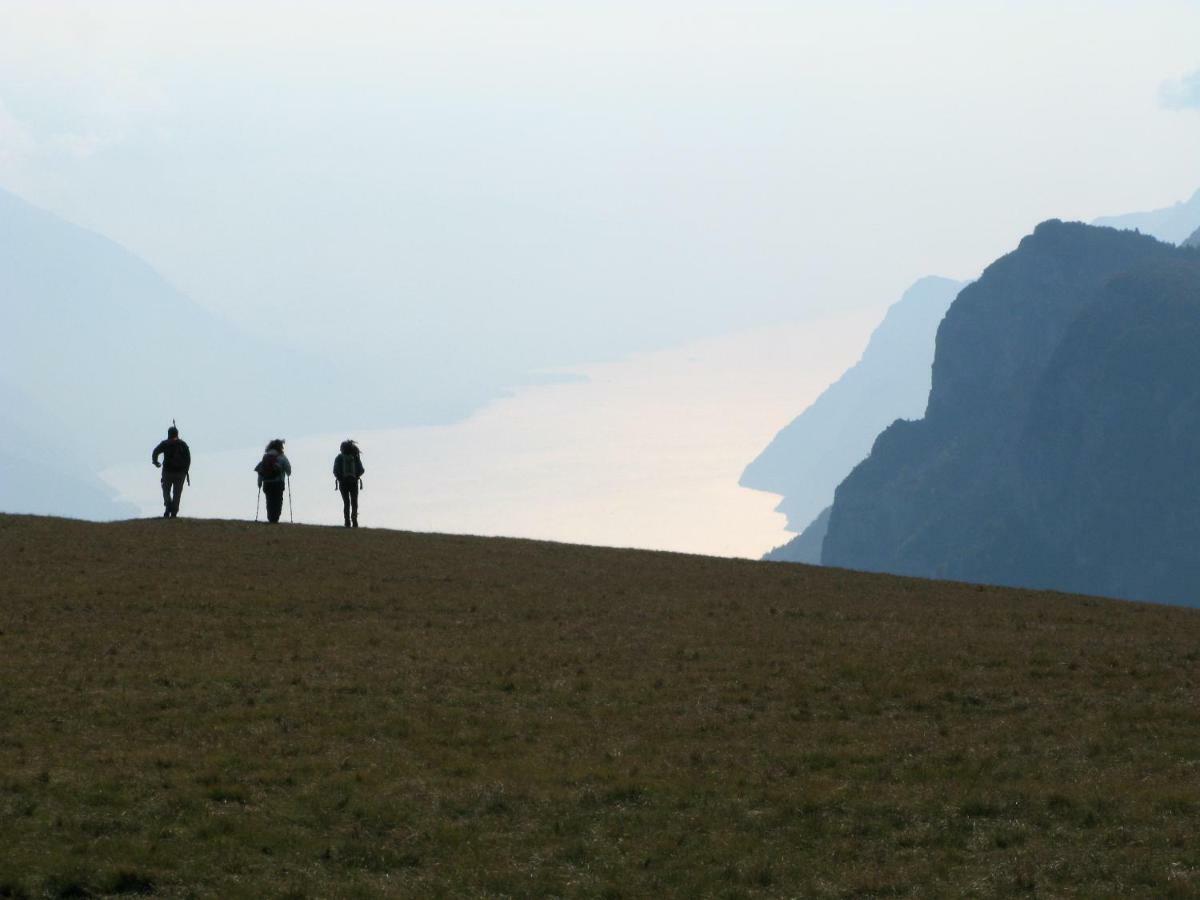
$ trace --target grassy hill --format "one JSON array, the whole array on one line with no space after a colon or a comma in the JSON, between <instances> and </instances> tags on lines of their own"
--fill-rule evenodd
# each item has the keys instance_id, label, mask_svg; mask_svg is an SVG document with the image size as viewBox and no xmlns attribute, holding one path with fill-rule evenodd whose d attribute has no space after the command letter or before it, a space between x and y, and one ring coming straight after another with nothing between
<instances>
[{"instance_id":1,"label":"grassy hill","mask_svg":"<svg viewBox=\"0 0 1200 900\"><path fill-rule=\"evenodd\" d=\"M802 567L508 540L182 520L105 524L0 516L0 898L148 893L169 897L796 896L1194 895L1200 891L1200 795L1195 780L1200 758L1200 613L1191 610Z\"/></svg>"}]
</instances>

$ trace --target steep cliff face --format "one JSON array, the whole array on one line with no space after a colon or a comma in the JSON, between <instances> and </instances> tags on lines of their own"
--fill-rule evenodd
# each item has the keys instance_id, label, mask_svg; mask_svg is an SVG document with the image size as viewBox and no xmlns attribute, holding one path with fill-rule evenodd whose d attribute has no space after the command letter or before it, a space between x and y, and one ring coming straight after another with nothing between
<instances>
[{"instance_id":1,"label":"steep cliff face","mask_svg":"<svg viewBox=\"0 0 1200 900\"><path fill-rule=\"evenodd\" d=\"M1200 604L1200 340L1200 252L1189 258L1141 268L1116 278L1070 328L1036 387L1018 453L1029 531L1017 575L1065 589L1125 597Z\"/></svg>"},{"instance_id":2,"label":"steep cliff face","mask_svg":"<svg viewBox=\"0 0 1200 900\"><path fill-rule=\"evenodd\" d=\"M1178 558L1159 553L1139 562L1115 553L1114 547L1174 546L1178 523L1200 511L1187 492L1141 486L1147 464L1169 481L1198 458L1188 443L1200 428L1200 409L1193 418L1190 397L1200 381L1200 364L1188 369L1187 339L1200 324L1200 253L1168 246L1144 235L1054 221L1045 223L959 295L939 327L928 413L922 421L896 423L879 436L869 456L838 488L821 559L827 565L1004 584L1072 589L1125 597L1186 601L1192 598ZM1095 549L1102 548L1112 563L1097 567ZM1146 415L1169 417L1156 427ZM1142 570L1165 573L1150 579Z\"/></svg>"},{"instance_id":3,"label":"steep cliff face","mask_svg":"<svg viewBox=\"0 0 1200 900\"><path fill-rule=\"evenodd\" d=\"M924 411L930 388L930 372L936 327L963 284L946 278L928 277L916 282L888 311L882 323L874 331L860 361L831 386L799 416L783 429L746 469L740 481L742 486L784 495L777 509L786 514L790 530L801 531L831 502L835 488L857 462L865 457L879 431L898 418L918 418Z\"/></svg>"}]
</instances>

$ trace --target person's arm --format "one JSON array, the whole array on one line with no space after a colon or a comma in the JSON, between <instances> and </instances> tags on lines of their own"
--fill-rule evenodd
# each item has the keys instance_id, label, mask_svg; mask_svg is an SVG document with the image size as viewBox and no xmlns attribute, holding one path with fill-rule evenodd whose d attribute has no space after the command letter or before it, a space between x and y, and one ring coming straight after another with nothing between
<instances>
[{"instance_id":1,"label":"person's arm","mask_svg":"<svg viewBox=\"0 0 1200 900\"><path fill-rule=\"evenodd\" d=\"M357 476L361 478L365 473L365 469L361 461L361 457L356 457L356 462Z\"/></svg>"},{"instance_id":2,"label":"person's arm","mask_svg":"<svg viewBox=\"0 0 1200 900\"><path fill-rule=\"evenodd\" d=\"M340 455L335 458L333 462L332 473L336 479L340 474L339 470Z\"/></svg>"},{"instance_id":3,"label":"person's arm","mask_svg":"<svg viewBox=\"0 0 1200 900\"><path fill-rule=\"evenodd\" d=\"M190 473L190 466L191 462L190 449L186 443L181 441L182 449L184 457L184 474L186 475Z\"/></svg>"},{"instance_id":4,"label":"person's arm","mask_svg":"<svg viewBox=\"0 0 1200 900\"><path fill-rule=\"evenodd\" d=\"M161 441L154 449L152 453L152 464L156 467L160 467L158 457L165 452L165 441Z\"/></svg>"},{"instance_id":5,"label":"person's arm","mask_svg":"<svg viewBox=\"0 0 1200 900\"><path fill-rule=\"evenodd\" d=\"M280 463L286 475L290 476L292 473L292 468L289 460L286 456L281 454L280 457Z\"/></svg>"}]
</instances>

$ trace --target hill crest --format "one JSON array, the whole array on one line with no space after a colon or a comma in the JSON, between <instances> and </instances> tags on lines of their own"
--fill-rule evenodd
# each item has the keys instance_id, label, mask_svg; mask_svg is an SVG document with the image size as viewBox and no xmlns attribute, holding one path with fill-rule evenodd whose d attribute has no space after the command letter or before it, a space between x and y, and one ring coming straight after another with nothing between
<instances>
[{"instance_id":1,"label":"hill crest","mask_svg":"<svg viewBox=\"0 0 1200 900\"><path fill-rule=\"evenodd\" d=\"M1200 616L1192 610L809 567L499 539L181 519L96 523L0 515L0 894L80 896L137 892L168 896L511 896L616 895L957 896L966 883L983 893L1118 894L1135 879L1156 897L1200 888L1200 877L1176 866L1198 814L1184 796L1200 735L1194 700Z\"/></svg>"}]
</instances>

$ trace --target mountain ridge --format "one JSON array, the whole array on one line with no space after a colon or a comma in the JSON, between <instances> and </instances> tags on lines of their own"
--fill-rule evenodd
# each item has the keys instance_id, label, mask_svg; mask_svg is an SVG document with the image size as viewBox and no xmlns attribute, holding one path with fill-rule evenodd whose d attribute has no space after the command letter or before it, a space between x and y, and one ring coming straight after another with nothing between
<instances>
[{"instance_id":1,"label":"mountain ridge","mask_svg":"<svg viewBox=\"0 0 1200 900\"><path fill-rule=\"evenodd\" d=\"M1091 221L1094 226L1140 231L1167 243L1182 244L1200 225L1200 188L1190 198L1167 207L1148 211L1101 217Z\"/></svg>"},{"instance_id":2,"label":"mountain ridge","mask_svg":"<svg viewBox=\"0 0 1200 900\"><path fill-rule=\"evenodd\" d=\"M206 437L217 446L234 446L260 431L273 433L282 418L298 422L339 421L319 385L332 372L328 364L245 334L184 296L150 265L108 237L66 221L0 189L0 289L12 303L0 342L0 375L53 417L69 422L77 440L86 440L97 467L140 455L160 437L172 418L178 417L183 430L202 422ZM286 389L267 388L283 372L287 373ZM274 394L266 408L257 391Z\"/></svg>"},{"instance_id":3,"label":"mountain ridge","mask_svg":"<svg viewBox=\"0 0 1200 900\"><path fill-rule=\"evenodd\" d=\"M1164 373L1187 370L1174 356L1140 352L1141 371L1128 377L1128 391L1087 372L1117 363L1122 333L1093 329L1087 367L1076 353L1072 379L1054 381L1061 354L1091 315L1112 305L1111 293L1131 280L1155 282L1164 266L1195 287L1200 286L1197 254L1136 233L1053 220L1043 223L960 294L939 327L928 411L924 420L897 423L879 435L870 455L838 488L822 553L823 564L978 582L1078 590L1133 599L1192 602L1200 598L1200 584L1152 575L1162 565L1186 575L1168 549L1174 541L1158 526L1165 514L1133 522L1110 497L1121 496L1120 479L1136 481L1142 449L1135 436L1113 426L1106 435L1124 454L1113 458L1092 446L1086 424L1111 408L1129 409L1131 392L1144 382L1155 385L1160 408L1189 422L1191 379L1175 382ZM1109 537L1105 545L1124 567L1119 575L1111 568L1088 575L1070 556L1049 554L1039 519L1048 516L1048 482L1037 477L1037 460L1048 458L1049 448L1069 454L1090 453L1107 461L1107 469L1082 469L1069 501L1060 496L1059 507L1077 511L1075 520L1055 519L1068 536L1057 543L1086 540L1089 520L1122 535L1130 546L1145 544L1135 534L1139 529L1156 535L1163 545L1144 560L1145 573ZM1076 396L1076 408L1089 412L1067 432L1045 413L1047 396L1074 383L1105 384L1105 391ZM1171 327L1189 334L1200 309L1177 304L1167 331L1154 322L1155 340L1168 342ZM1078 511L1089 495L1104 499L1085 522ZM1108 328L1130 330L1129 322L1110 315ZM1174 498L1190 509L1191 496Z\"/></svg>"}]
</instances>

